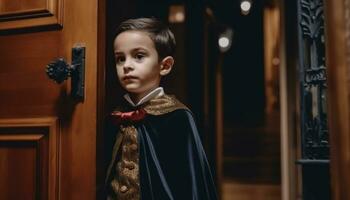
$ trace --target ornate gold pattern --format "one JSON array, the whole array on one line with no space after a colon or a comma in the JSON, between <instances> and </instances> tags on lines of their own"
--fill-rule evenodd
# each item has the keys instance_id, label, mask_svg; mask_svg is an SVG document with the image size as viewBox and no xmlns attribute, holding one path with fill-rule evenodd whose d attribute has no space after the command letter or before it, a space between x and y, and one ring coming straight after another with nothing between
<instances>
[{"instance_id":1,"label":"ornate gold pattern","mask_svg":"<svg viewBox=\"0 0 350 200\"><path fill-rule=\"evenodd\" d=\"M120 158L117 162L115 166L115 170L116 172L110 184L116 199L121 200L136 200L140 199L139 174L139 158L137 136L137 131L135 127L131 125L124 127L122 124L120 127L120 132L122 139L120 144L117 144L115 151L118 151L120 145Z\"/></svg>"},{"instance_id":2,"label":"ornate gold pattern","mask_svg":"<svg viewBox=\"0 0 350 200\"><path fill-rule=\"evenodd\" d=\"M185 105L178 101L174 96L166 95L162 95L162 96L150 100L149 102L145 103L143 108L148 114L153 115L160 115L168 113L178 109L188 109Z\"/></svg>"}]
</instances>

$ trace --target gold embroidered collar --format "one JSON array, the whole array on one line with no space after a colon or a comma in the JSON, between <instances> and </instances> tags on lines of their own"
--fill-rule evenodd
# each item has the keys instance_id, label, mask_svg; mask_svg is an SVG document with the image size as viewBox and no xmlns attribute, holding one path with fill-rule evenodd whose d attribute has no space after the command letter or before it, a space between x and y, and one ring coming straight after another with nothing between
<instances>
[{"instance_id":1,"label":"gold embroidered collar","mask_svg":"<svg viewBox=\"0 0 350 200\"><path fill-rule=\"evenodd\" d=\"M119 112L124 112L132 110L144 109L148 115L162 115L168 113L169 113L178 109L188 109L186 106L179 101L172 95L167 95L165 94L159 97L156 97L141 105L136 107L132 107L129 105L125 105L121 107L117 107L114 112L121 111Z\"/></svg>"}]
</instances>

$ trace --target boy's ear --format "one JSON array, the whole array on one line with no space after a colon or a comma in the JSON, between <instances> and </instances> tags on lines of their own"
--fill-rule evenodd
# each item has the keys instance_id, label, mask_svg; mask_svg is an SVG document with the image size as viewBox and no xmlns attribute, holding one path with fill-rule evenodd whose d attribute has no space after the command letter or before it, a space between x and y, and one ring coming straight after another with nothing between
<instances>
[{"instance_id":1,"label":"boy's ear","mask_svg":"<svg viewBox=\"0 0 350 200\"><path fill-rule=\"evenodd\" d=\"M160 74L161 76L165 76L165 75L169 74L173 66L174 62L174 58L172 56L168 56L166 57L161 61L160 70Z\"/></svg>"}]
</instances>

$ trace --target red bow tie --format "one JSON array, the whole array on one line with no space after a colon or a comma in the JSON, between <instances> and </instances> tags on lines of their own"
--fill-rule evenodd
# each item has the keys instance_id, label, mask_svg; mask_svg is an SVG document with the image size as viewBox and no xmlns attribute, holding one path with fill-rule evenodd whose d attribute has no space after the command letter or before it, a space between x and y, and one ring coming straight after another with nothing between
<instances>
[{"instance_id":1,"label":"red bow tie","mask_svg":"<svg viewBox=\"0 0 350 200\"><path fill-rule=\"evenodd\" d=\"M112 119L114 123L119 124L123 122L136 122L142 120L146 115L146 111L143 109L138 109L138 110L127 112L125 112L115 111L111 113Z\"/></svg>"}]
</instances>

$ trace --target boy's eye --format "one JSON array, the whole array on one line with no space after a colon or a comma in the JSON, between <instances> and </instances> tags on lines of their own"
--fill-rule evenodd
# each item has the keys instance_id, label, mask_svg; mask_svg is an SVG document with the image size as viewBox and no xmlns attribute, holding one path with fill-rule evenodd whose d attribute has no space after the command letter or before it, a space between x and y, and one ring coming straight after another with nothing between
<instances>
[{"instance_id":1,"label":"boy's eye","mask_svg":"<svg viewBox=\"0 0 350 200\"><path fill-rule=\"evenodd\" d=\"M138 60L142 60L145 56L145 55L141 53L137 53L135 56L136 59Z\"/></svg>"},{"instance_id":2,"label":"boy's eye","mask_svg":"<svg viewBox=\"0 0 350 200\"><path fill-rule=\"evenodd\" d=\"M124 62L125 62L125 57L121 56L117 56L119 57L115 57L117 58L115 59L117 64Z\"/></svg>"}]
</instances>

